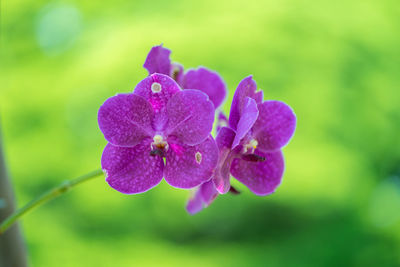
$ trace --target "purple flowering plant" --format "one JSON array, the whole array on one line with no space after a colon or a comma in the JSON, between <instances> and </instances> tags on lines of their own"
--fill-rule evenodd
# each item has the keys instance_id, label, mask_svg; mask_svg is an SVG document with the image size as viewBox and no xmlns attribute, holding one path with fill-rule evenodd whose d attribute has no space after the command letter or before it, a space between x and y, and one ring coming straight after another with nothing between
<instances>
[{"instance_id":1,"label":"purple flowering plant","mask_svg":"<svg viewBox=\"0 0 400 267\"><path fill-rule=\"evenodd\" d=\"M194 214L211 204L217 196L229 192L237 194L237 190L231 186L230 177L234 177L257 195L267 195L273 193L281 182L284 169L284 161L281 149L289 142L295 130L296 118L291 108L281 101L263 101L263 91L257 91L256 83L251 76L245 78L239 83L233 98L229 118L221 111L215 116L226 95L226 87L222 78L215 72L203 67L184 71L182 64L171 62L170 56L171 51L160 45L152 48L146 58L144 65L150 75L139 82L132 93L118 94L106 100L97 113L99 127L108 143L103 152L101 160L101 169L64 182L34 199L13 213L0 223L0 236L27 212L68 191L75 186L105 174L106 180L111 187L124 194L135 194L144 192L156 186L163 178L171 186L184 189L195 189L185 208L190 214ZM215 117L217 117L215 140L211 134Z\"/></svg>"},{"instance_id":2,"label":"purple flowering plant","mask_svg":"<svg viewBox=\"0 0 400 267\"><path fill-rule=\"evenodd\" d=\"M195 214L212 203L217 196L229 192L235 194L239 193L230 183L231 175L246 186L254 193L261 196L273 193L281 182L284 169L284 162L281 148L287 144L295 131L296 117L289 106L279 101L263 101L263 91L257 91L257 85L251 76L245 78L239 83L233 98L229 118L221 111L215 116L226 95L226 86L221 77L215 72L203 67L195 69L184 70L183 66L170 60L171 51L160 45L151 49L143 65L150 74L136 86L132 93L118 94L106 100L98 112L99 127L108 143L104 149L101 159L101 169L64 182L34 199L10 215L0 223L0 236L20 218L33 209L85 182L105 174L107 183L116 190L125 194L136 194L145 192L160 183L163 178L172 187L195 190L185 208L191 214ZM217 118L215 139L211 134L216 116Z\"/></svg>"},{"instance_id":3,"label":"purple flowering plant","mask_svg":"<svg viewBox=\"0 0 400 267\"><path fill-rule=\"evenodd\" d=\"M210 204L217 196L229 192L238 193L230 184L231 175L257 195L267 195L273 193L281 182L284 170L284 161L281 149L289 142L295 130L296 116L288 105L279 101L263 101L263 91L257 91L257 85L251 76L244 78L239 84L234 94L229 119L220 111L217 122L217 132L215 141L211 134L216 110L226 97L226 86L221 77L215 72L202 67L185 71L181 64L171 62L170 55L171 51L160 45L152 48L146 58L144 66L150 74L136 86L133 93L119 94L106 100L99 110L98 115L99 127L108 143L103 152L101 162L102 168L106 175L106 180L111 187L122 193L129 194L142 193L156 186L163 178L173 187L187 189L196 188L195 192L188 202L186 208L189 213L194 214Z\"/></svg>"}]
</instances>

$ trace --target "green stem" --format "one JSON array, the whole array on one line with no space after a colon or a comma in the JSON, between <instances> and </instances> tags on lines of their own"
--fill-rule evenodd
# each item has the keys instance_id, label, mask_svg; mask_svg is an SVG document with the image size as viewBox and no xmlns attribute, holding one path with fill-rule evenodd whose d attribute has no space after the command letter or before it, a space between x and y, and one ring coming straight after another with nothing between
<instances>
[{"instance_id":1,"label":"green stem","mask_svg":"<svg viewBox=\"0 0 400 267\"><path fill-rule=\"evenodd\" d=\"M25 243L18 224L14 224L5 234L0 236L0 266L27 266L27 256ZM0 222L5 219L15 211L15 202L14 191L10 179L6 163L5 155L3 149L1 126L1 120L0 123L0 201L2 202L0 206Z\"/></svg>"},{"instance_id":2,"label":"green stem","mask_svg":"<svg viewBox=\"0 0 400 267\"><path fill-rule=\"evenodd\" d=\"M34 208L39 206L51 200L56 197L65 193L74 187L82 183L92 179L103 174L103 170L99 169L79 177L75 179L66 181L54 188L46 192L35 199L31 201L23 207L17 210L7 218L0 224L0 236L14 223L20 218Z\"/></svg>"}]
</instances>

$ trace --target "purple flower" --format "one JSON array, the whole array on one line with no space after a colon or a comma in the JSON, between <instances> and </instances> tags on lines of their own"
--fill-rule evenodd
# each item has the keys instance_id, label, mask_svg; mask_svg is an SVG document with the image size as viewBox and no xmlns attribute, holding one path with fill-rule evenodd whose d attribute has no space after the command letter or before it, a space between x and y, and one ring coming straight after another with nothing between
<instances>
[{"instance_id":1,"label":"purple flower","mask_svg":"<svg viewBox=\"0 0 400 267\"><path fill-rule=\"evenodd\" d=\"M218 150L215 142L210 134L214 118L214 106L206 94L198 90L181 90L176 82L168 76L156 73L141 81L135 88L133 93L125 94L119 94L106 100L99 110L98 117L99 126L109 144L105 147L101 161L102 167L107 175L106 180L111 187L123 193L130 194L140 193L148 190L155 186L165 177L166 182L177 188L191 188L199 185L209 180L218 161ZM158 66L161 70L166 66L160 65Z\"/></svg>"},{"instance_id":2,"label":"purple flower","mask_svg":"<svg viewBox=\"0 0 400 267\"><path fill-rule=\"evenodd\" d=\"M150 75L137 85L133 93L117 95L108 99L100 108L98 115L99 126L108 143L103 152L101 163L107 177L106 180L111 187L123 193L130 194L145 192L158 184L164 176L167 183L178 188L188 189L198 187L186 207L189 213L193 214L210 205L217 196L228 192L239 193L229 184L231 175L245 185L256 195L267 195L273 193L281 182L284 169L284 162L281 148L288 143L294 132L296 124L296 118L290 107L279 101L263 101L263 92L257 90L256 84L250 76L240 82L233 98L229 119L222 112L218 114L217 132L216 141L210 134L214 119L215 108L221 105L226 94L225 84L218 74L202 67L184 72L183 66L170 60L171 51L161 46L154 46L147 56L144 65Z\"/></svg>"},{"instance_id":3,"label":"purple flower","mask_svg":"<svg viewBox=\"0 0 400 267\"><path fill-rule=\"evenodd\" d=\"M217 73L200 66L198 69L191 69L184 73L184 67L178 63L171 63L170 56L171 51L159 45L152 48L148 54L143 66L148 70L149 74L158 73L168 75L174 79L183 89L197 89L202 91L208 95L210 99L214 104L215 108L218 108L224 100L226 93L226 87L224 82L220 76Z\"/></svg>"},{"instance_id":4,"label":"purple flower","mask_svg":"<svg viewBox=\"0 0 400 267\"><path fill-rule=\"evenodd\" d=\"M216 140L219 150L219 160L212 178L213 184L202 184L193 197L189 201L187 207L188 212L194 213L209 205L218 194L226 194L230 189L230 174L245 185L254 193L258 195L267 195L273 193L281 182L284 169L284 161L281 148L288 143L294 132L296 124L296 118L291 108L281 101L262 101L263 96L262 91L256 92L257 87L251 75L241 81L234 95L229 118L229 127L225 126L219 129ZM207 191L202 187L208 187ZM225 119L220 115L221 120Z\"/></svg>"}]
</instances>

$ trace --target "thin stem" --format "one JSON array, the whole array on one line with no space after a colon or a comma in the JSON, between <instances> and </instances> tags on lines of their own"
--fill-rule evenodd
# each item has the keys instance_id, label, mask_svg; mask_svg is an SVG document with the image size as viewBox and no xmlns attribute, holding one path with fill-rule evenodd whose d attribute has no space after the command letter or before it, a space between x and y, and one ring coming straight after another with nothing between
<instances>
[{"instance_id":1,"label":"thin stem","mask_svg":"<svg viewBox=\"0 0 400 267\"><path fill-rule=\"evenodd\" d=\"M20 267L27 266L27 256L25 243L18 224L14 224L5 234L0 236L0 266L18 266ZM3 149L1 126L1 120L0 122L0 202L1 200L0 209L0 221L5 219L15 211L15 200L13 188L10 179L8 169L7 170L5 155Z\"/></svg>"},{"instance_id":2,"label":"thin stem","mask_svg":"<svg viewBox=\"0 0 400 267\"><path fill-rule=\"evenodd\" d=\"M99 169L79 177L75 179L66 181L54 188L46 192L35 199L34 199L24 206L16 211L3 221L0 225L0 236L14 223L20 218L34 208L39 206L51 200L56 197L65 193L74 187L80 184L90 180L94 178L103 174L103 170Z\"/></svg>"}]
</instances>

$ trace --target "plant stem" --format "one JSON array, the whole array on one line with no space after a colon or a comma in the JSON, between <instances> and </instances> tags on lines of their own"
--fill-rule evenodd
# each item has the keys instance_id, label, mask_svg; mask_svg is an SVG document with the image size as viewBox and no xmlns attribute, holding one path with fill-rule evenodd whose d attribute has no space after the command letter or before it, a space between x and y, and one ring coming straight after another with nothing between
<instances>
[{"instance_id":1,"label":"plant stem","mask_svg":"<svg viewBox=\"0 0 400 267\"><path fill-rule=\"evenodd\" d=\"M27 260L26 247L18 224L16 224L10 228L8 232L0 236L0 266L8 266L23 267L27 266ZM15 199L12 186L6 164L5 156L3 152L3 148L1 132L1 124L0 126L0 202L0 221L5 219L12 214L15 210Z\"/></svg>"},{"instance_id":2,"label":"plant stem","mask_svg":"<svg viewBox=\"0 0 400 267\"><path fill-rule=\"evenodd\" d=\"M103 170L99 169L79 177L75 179L66 181L54 188L46 192L35 199L31 201L23 207L19 209L6 219L0 224L0 236L15 222L24 215L34 208L39 206L51 200L56 197L65 193L74 187L80 184L90 180L103 174Z\"/></svg>"}]
</instances>

